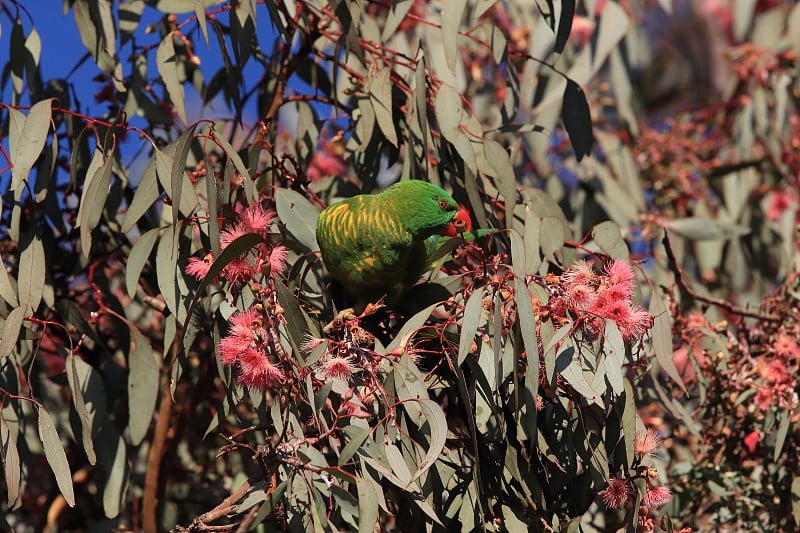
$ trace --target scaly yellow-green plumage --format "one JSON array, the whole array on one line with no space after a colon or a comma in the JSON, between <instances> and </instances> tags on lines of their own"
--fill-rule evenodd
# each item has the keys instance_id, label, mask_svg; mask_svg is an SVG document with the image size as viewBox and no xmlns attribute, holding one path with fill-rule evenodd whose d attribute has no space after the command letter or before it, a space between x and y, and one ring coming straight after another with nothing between
<instances>
[{"instance_id":1,"label":"scaly yellow-green plumage","mask_svg":"<svg viewBox=\"0 0 800 533\"><path fill-rule=\"evenodd\" d=\"M393 303L405 289L416 282L426 267L429 251L425 240L436 235L455 236L457 232L469 231L471 226L468 214L447 192L432 184L418 180L402 181L377 195L360 195L335 203L323 211L318 220L316 234L323 260L330 274L344 285L345 290L361 303L374 301L387 294L389 303Z\"/></svg>"}]
</instances>

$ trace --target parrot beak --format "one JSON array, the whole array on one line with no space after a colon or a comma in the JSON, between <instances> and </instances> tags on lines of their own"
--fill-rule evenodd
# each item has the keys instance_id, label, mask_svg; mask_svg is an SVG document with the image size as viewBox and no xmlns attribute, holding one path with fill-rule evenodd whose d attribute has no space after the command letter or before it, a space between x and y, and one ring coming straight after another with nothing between
<instances>
[{"instance_id":1,"label":"parrot beak","mask_svg":"<svg viewBox=\"0 0 800 533\"><path fill-rule=\"evenodd\" d=\"M461 205L460 206L454 217L445 229L444 235L451 237L455 237L460 233L467 233L472 231L472 227L470 215L465 206Z\"/></svg>"}]
</instances>

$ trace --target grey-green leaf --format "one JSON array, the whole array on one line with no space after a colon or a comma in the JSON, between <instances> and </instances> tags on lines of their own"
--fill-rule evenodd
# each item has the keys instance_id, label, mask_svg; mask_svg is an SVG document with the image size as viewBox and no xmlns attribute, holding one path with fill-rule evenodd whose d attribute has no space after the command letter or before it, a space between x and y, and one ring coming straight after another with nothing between
<instances>
[{"instance_id":1,"label":"grey-green leaf","mask_svg":"<svg viewBox=\"0 0 800 533\"><path fill-rule=\"evenodd\" d=\"M43 406L37 406L38 412L38 430L40 439L43 445L46 459L52 470L55 476L57 484L69 507L75 507L75 502L71 471L67 460L65 451L55 427L54 423L50 415Z\"/></svg>"},{"instance_id":2,"label":"grey-green leaf","mask_svg":"<svg viewBox=\"0 0 800 533\"><path fill-rule=\"evenodd\" d=\"M128 386L129 426L131 444L138 445L144 438L148 430L157 399L159 387L159 364L148 340L134 325L130 326L131 341L128 360L129 369Z\"/></svg>"},{"instance_id":3,"label":"grey-green leaf","mask_svg":"<svg viewBox=\"0 0 800 533\"><path fill-rule=\"evenodd\" d=\"M52 98L43 100L35 104L31 109L18 136L10 135L9 144L11 161L13 164L11 190L15 191L24 185L30 171L44 148L50 126L52 111Z\"/></svg>"},{"instance_id":4,"label":"grey-green leaf","mask_svg":"<svg viewBox=\"0 0 800 533\"><path fill-rule=\"evenodd\" d=\"M37 309L41 301L45 283L46 263L44 249L41 241L38 237L34 237L21 253L19 266L18 285L20 305L25 306L28 310L27 314L33 314Z\"/></svg>"}]
</instances>

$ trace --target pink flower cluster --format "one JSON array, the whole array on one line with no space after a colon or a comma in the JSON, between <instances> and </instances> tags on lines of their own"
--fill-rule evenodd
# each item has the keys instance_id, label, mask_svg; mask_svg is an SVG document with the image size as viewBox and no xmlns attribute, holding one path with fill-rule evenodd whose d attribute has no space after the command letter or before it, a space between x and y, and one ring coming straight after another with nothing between
<instances>
[{"instance_id":1,"label":"pink flower cluster","mask_svg":"<svg viewBox=\"0 0 800 533\"><path fill-rule=\"evenodd\" d=\"M595 273L591 265L584 261L579 261L568 268L561 276L567 308L584 320L584 328L594 334L604 330L604 320L613 320L619 328L625 341L634 342L640 339L652 325L654 319L646 310L630 301L635 287L635 272L626 260L615 260L607 264L604 273Z\"/></svg>"},{"instance_id":2,"label":"pink flower cluster","mask_svg":"<svg viewBox=\"0 0 800 533\"><path fill-rule=\"evenodd\" d=\"M273 221L275 214L274 210L264 208L260 202L239 210L238 220L220 233L220 246L223 251L239 237L249 233L255 233L260 235L266 240L256 248L256 256L242 255L225 266L221 273L222 278L235 285L258 280L260 275L271 276L278 276L283 274L288 250L284 245L270 243L267 233ZM207 275L215 258L212 253L208 251L202 258L198 257L189 258L185 272L201 281Z\"/></svg>"},{"instance_id":3,"label":"pink flower cluster","mask_svg":"<svg viewBox=\"0 0 800 533\"><path fill-rule=\"evenodd\" d=\"M224 364L236 367L237 371L236 380L239 384L256 389L264 390L278 386L285 382L285 374L280 368L279 354L282 353L277 336L273 328L265 327L267 318L261 305L256 305L244 311L239 311L230 317L230 329L227 335L221 339L219 347L220 351L220 360Z\"/></svg>"},{"instance_id":4,"label":"pink flower cluster","mask_svg":"<svg viewBox=\"0 0 800 533\"><path fill-rule=\"evenodd\" d=\"M650 512L663 506L669 502L672 496L669 487L655 485L652 481L658 477L658 471L647 463L648 457L653 456L662 442L656 431L649 430L643 433L637 434L634 440L634 451L635 457L630 472L619 477L611 476L607 487L598 494L599 498L607 508L616 509L631 509L636 502L637 491L634 483L634 479L645 479L646 489L639 502L640 508L640 526Z\"/></svg>"}]
</instances>

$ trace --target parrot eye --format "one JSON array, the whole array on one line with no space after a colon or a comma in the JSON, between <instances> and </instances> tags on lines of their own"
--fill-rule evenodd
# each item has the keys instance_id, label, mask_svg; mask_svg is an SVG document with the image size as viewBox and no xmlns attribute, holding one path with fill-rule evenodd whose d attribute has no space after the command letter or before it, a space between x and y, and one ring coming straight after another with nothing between
<instances>
[{"instance_id":1,"label":"parrot eye","mask_svg":"<svg viewBox=\"0 0 800 533\"><path fill-rule=\"evenodd\" d=\"M448 206L447 202L443 199L439 199L441 200L438 200L438 205L441 210L446 210Z\"/></svg>"}]
</instances>

